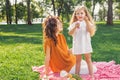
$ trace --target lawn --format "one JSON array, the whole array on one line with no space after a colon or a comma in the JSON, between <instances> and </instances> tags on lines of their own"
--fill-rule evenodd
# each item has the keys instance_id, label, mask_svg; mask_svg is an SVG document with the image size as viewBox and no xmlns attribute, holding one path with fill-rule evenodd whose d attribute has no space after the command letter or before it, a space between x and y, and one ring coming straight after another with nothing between
<instances>
[{"instance_id":1,"label":"lawn","mask_svg":"<svg viewBox=\"0 0 120 80\"><path fill-rule=\"evenodd\" d=\"M36 24L31 26L27 25L0 25L0 80L38 80L38 73L32 71L32 66L39 66L43 64L44 64L44 56L42 44L42 28L40 24ZM104 23L97 23L97 31L95 36L93 37L92 38L92 43L94 52L92 54L92 60L95 61L109 61L113 60L116 61L117 64L120 64L120 24L118 23L112 26L105 25ZM67 34L67 28L68 24L64 24L64 29L63 33L65 36L67 40L68 44L71 49L72 46L72 37Z\"/></svg>"}]
</instances>

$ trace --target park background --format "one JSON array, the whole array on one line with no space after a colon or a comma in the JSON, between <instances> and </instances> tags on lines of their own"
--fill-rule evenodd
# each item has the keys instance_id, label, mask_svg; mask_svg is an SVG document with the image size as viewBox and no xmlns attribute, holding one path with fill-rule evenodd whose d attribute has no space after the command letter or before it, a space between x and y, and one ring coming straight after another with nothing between
<instances>
[{"instance_id":1,"label":"park background","mask_svg":"<svg viewBox=\"0 0 120 80\"><path fill-rule=\"evenodd\" d=\"M43 43L42 25L42 22L46 16L50 15L49 14L58 16L62 19L64 28L63 32L62 32L65 36L66 37L69 48L73 47L72 46L72 37L68 35L67 31L68 33L67 27L68 29L70 19L75 7L78 5L84 5L88 8L96 23L97 29L96 33L94 37L92 37L92 44L94 52L92 54L92 58L93 62L105 61L109 61L113 60L117 63L115 64L120 64L120 58L119 60L120 54L120 1L118 0L0 0L0 80L38 80L39 76L39 74L37 73L32 71L32 66L39 66L44 64L44 59L43 46L42 41Z\"/></svg>"}]
</instances>

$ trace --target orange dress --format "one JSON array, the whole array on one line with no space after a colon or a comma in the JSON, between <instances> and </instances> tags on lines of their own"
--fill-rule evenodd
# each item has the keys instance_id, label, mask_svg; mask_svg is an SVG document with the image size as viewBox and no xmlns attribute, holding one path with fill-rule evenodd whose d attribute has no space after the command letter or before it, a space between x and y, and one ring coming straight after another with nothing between
<instances>
[{"instance_id":1,"label":"orange dress","mask_svg":"<svg viewBox=\"0 0 120 80\"><path fill-rule=\"evenodd\" d=\"M54 40L49 39L45 39L44 42L44 51L46 54L46 46L49 46L50 48L50 64L49 62L50 68L51 68L53 72L61 72L59 71L64 70L68 72L69 72L74 65L76 61L76 59L74 55L70 53L68 53L68 47L66 41L66 40L63 34L58 34L57 39L57 44L55 45L53 41Z\"/></svg>"}]
</instances>

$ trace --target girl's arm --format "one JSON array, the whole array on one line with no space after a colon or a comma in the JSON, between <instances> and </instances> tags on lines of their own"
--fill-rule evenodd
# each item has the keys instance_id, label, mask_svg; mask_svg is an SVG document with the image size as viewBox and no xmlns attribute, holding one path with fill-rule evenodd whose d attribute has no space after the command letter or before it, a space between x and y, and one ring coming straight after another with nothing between
<instances>
[{"instance_id":1,"label":"girl's arm","mask_svg":"<svg viewBox=\"0 0 120 80\"><path fill-rule=\"evenodd\" d=\"M46 49L45 62L45 74L48 75L49 71L49 67L50 55L50 47L48 46L47 45Z\"/></svg>"},{"instance_id":2,"label":"girl's arm","mask_svg":"<svg viewBox=\"0 0 120 80\"><path fill-rule=\"evenodd\" d=\"M91 34L89 35L93 36L95 32L95 25L93 24L86 18L85 20L87 25L87 31Z\"/></svg>"},{"instance_id":3,"label":"girl's arm","mask_svg":"<svg viewBox=\"0 0 120 80\"><path fill-rule=\"evenodd\" d=\"M78 23L76 23L74 28L70 30L69 30L68 34L71 35L73 35L74 31L75 33L76 28L79 28L80 24Z\"/></svg>"}]
</instances>

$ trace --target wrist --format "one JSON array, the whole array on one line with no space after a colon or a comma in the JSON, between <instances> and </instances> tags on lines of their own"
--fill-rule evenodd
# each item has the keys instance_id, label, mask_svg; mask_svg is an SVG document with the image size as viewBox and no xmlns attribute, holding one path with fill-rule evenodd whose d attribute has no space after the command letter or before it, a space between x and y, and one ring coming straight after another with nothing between
<instances>
[{"instance_id":1,"label":"wrist","mask_svg":"<svg viewBox=\"0 0 120 80\"><path fill-rule=\"evenodd\" d=\"M89 20L87 19L84 20L87 22L89 22Z\"/></svg>"}]
</instances>

